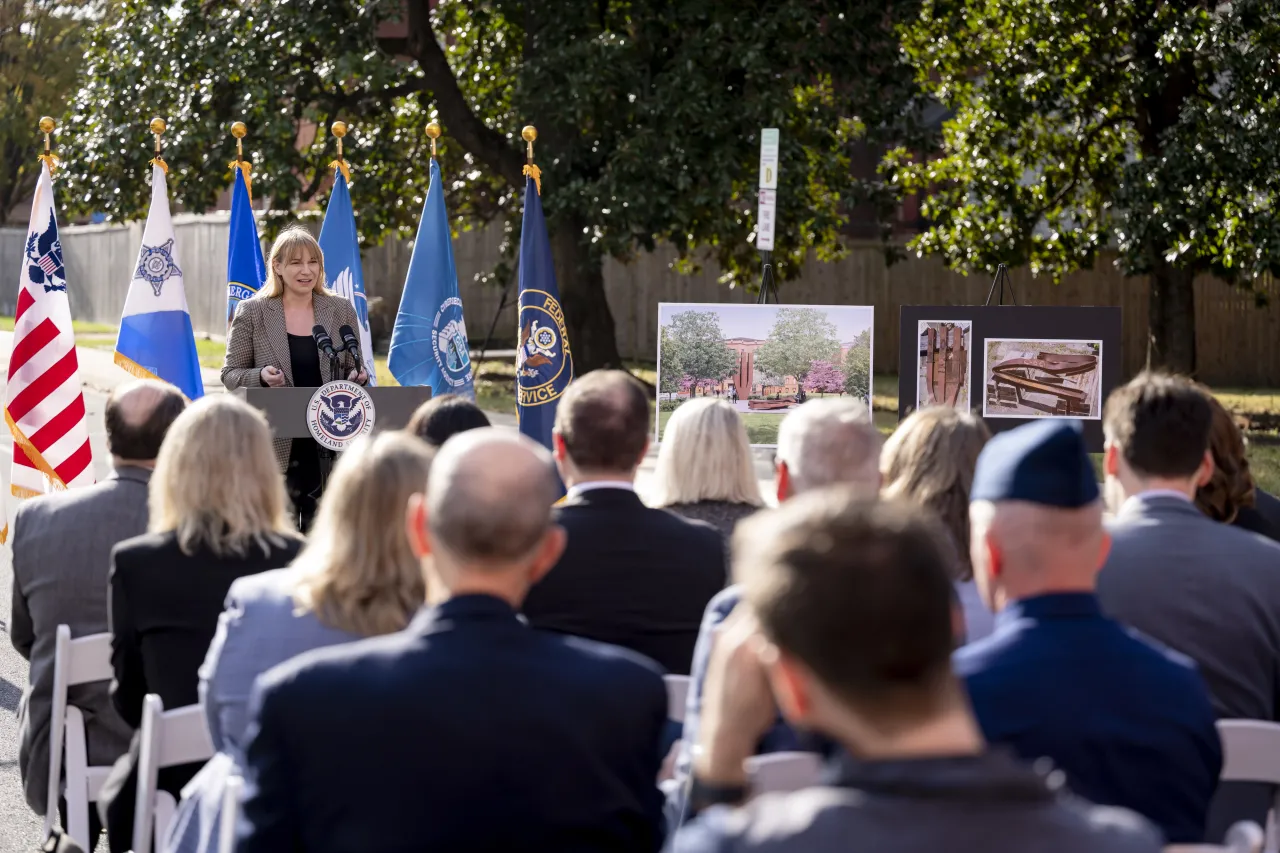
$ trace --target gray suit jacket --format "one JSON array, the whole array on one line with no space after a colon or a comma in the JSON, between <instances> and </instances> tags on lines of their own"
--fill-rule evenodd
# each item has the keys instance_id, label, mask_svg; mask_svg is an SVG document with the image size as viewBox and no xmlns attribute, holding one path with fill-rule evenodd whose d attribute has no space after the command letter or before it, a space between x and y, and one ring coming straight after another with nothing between
<instances>
[{"instance_id":1,"label":"gray suit jacket","mask_svg":"<svg viewBox=\"0 0 1280 853\"><path fill-rule=\"evenodd\" d=\"M1195 660L1206 683L1219 718L1280 720L1280 545L1262 536L1208 519L1191 502L1172 496L1150 495L1128 500L1108 527L1112 537L1111 552L1098 580L1098 596L1107 614Z\"/></svg>"},{"instance_id":2,"label":"gray suit jacket","mask_svg":"<svg viewBox=\"0 0 1280 853\"><path fill-rule=\"evenodd\" d=\"M242 755L250 694L257 676L280 663L313 649L353 641L361 637L322 624L312 612L299 612L292 595L296 570L284 568L240 578L231 585L215 636L200 672L200 694L215 748L239 760Z\"/></svg>"},{"instance_id":3,"label":"gray suit jacket","mask_svg":"<svg viewBox=\"0 0 1280 853\"><path fill-rule=\"evenodd\" d=\"M30 661L29 682L18 709L20 733L19 766L27 802L37 814L45 814L48 782L49 734L57 625L68 624L73 638L108 631L108 578L111 549L120 541L144 533L148 522L148 469L123 466L100 484L36 498L22 504L14 521L13 558L14 589L10 633L14 647ZM110 680L70 688L69 703L81 709L86 721L88 757L92 765L112 764L128 747L132 732L113 709L108 693Z\"/></svg>"}]
</instances>

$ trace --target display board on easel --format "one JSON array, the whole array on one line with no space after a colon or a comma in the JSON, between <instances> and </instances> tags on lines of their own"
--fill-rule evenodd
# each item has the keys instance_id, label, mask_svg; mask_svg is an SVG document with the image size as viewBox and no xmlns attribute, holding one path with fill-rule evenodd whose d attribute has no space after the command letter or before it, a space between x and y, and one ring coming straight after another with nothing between
<instances>
[{"instance_id":1,"label":"display board on easel","mask_svg":"<svg viewBox=\"0 0 1280 853\"><path fill-rule=\"evenodd\" d=\"M1082 420L1088 449L1098 453L1104 445L1100 418L1106 397L1121 381L1121 308L1113 307L1018 306L1002 266L996 277L986 306L902 306L900 315L899 420L920 407L946 405L980 415L994 433L1037 419L1056 416ZM1013 305L1003 305L1006 287Z\"/></svg>"}]
</instances>

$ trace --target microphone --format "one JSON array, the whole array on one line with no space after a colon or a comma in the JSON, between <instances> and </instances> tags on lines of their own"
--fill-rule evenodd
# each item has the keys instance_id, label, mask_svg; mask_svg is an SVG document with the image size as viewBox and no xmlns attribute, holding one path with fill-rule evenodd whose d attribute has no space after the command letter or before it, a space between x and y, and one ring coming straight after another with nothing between
<instances>
[{"instance_id":1,"label":"microphone","mask_svg":"<svg viewBox=\"0 0 1280 853\"><path fill-rule=\"evenodd\" d=\"M333 342L328 333L322 325L318 324L313 327L313 337L321 353L331 359L337 358L337 354Z\"/></svg>"},{"instance_id":2,"label":"microphone","mask_svg":"<svg viewBox=\"0 0 1280 853\"><path fill-rule=\"evenodd\" d=\"M363 367L361 347L360 343L351 326L347 325L342 325L339 330L339 337L343 344L344 350L352 353L355 360L357 372Z\"/></svg>"}]
</instances>

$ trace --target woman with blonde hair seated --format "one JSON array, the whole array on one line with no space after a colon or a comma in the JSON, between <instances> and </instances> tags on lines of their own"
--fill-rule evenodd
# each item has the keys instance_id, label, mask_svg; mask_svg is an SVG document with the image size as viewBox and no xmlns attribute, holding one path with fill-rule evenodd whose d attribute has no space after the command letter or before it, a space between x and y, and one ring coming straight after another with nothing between
<instances>
[{"instance_id":1,"label":"woman with blonde hair seated","mask_svg":"<svg viewBox=\"0 0 1280 853\"><path fill-rule=\"evenodd\" d=\"M969 549L969 495L978 456L991 434L979 417L947 407L932 407L916 411L903 421L885 443L881 454L882 497L900 498L934 510L950 533L956 549L953 579L964 616L967 642L972 642L992 632L995 618L981 598L974 581Z\"/></svg>"},{"instance_id":2,"label":"woman with blonde hair seated","mask_svg":"<svg viewBox=\"0 0 1280 853\"><path fill-rule=\"evenodd\" d=\"M685 517L706 522L717 528L727 538L739 520L759 510L764 505L755 474L750 444L743 421L731 404L720 398L705 397L687 401L674 411L663 432L657 460L654 482L649 493L649 505L669 510Z\"/></svg>"},{"instance_id":3,"label":"woman with blonde hair seated","mask_svg":"<svg viewBox=\"0 0 1280 853\"><path fill-rule=\"evenodd\" d=\"M243 759L249 697L256 678L268 669L311 650L402 630L425 602L425 584L421 567L410 548L404 519L410 495L425 491L433 451L422 441L403 432L388 432L358 442L339 459L320 505L314 528L304 549L288 567L240 579L232 585L200 675L200 693L217 756L193 783L174 820L168 850L216 849L217 814L225 782Z\"/></svg>"},{"instance_id":4,"label":"woman with blonde hair seated","mask_svg":"<svg viewBox=\"0 0 1280 853\"><path fill-rule=\"evenodd\" d=\"M113 551L110 575L110 623L112 628L113 704L125 722L136 730L141 726L144 696L157 693L167 710L192 705L198 702L198 671L216 629L224 598L235 579L289 564L303 544L289 517L283 478L275 465L270 428L262 414L232 395L218 394L195 401L174 421L161 447L149 486L150 533L119 543ZM133 750L119 761L99 803L112 851L127 849L131 843L137 755ZM161 769L158 786L176 797L199 768L199 764Z\"/></svg>"}]
</instances>

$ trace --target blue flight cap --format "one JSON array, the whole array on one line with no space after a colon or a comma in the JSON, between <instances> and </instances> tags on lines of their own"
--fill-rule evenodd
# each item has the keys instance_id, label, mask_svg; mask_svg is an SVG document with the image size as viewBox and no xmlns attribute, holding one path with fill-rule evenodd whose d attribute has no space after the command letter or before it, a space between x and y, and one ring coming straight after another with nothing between
<instances>
[{"instance_id":1,"label":"blue flight cap","mask_svg":"<svg viewBox=\"0 0 1280 853\"><path fill-rule=\"evenodd\" d=\"M1078 508L1093 503L1101 496L1091 463L1084 444L1082 424L1077 420L1054 418L1023 425L995 436L986 445L979 456L970 495L971 501L1021 501L1059 508Z\"/></svg>"}]
</instances>

